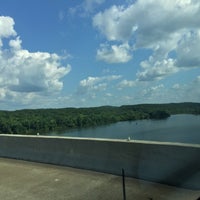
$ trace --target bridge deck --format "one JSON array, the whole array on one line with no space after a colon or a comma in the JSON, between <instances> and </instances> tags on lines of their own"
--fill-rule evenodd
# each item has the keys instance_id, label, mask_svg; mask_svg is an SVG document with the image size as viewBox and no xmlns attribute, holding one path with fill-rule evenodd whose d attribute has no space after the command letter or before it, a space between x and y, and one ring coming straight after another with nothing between
<instances>
[{"instance_id":1,"label":"bridge deck","mask_svg":"<svg viewBox=\"0 0 200 200\"><path fill-rule=\"evenodd\" d=\"M53 165L29 162L10 159L0 158L0 199L7 200L50 200L99 200L122 200L123 198L121 177L113 175L65 167ZM140 180L131 178L126 178L126 190L127 200L131 199L140 200L168 200L196 200L200 195L200 191L195 191L173 187L150 182Z\"/></svg>"}]
</instances>

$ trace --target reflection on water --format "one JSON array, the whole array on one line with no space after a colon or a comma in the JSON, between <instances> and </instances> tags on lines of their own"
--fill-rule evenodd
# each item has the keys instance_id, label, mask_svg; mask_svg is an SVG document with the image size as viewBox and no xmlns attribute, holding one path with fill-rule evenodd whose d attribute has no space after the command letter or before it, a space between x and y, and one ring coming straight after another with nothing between
<instances>
[{"instance_id":1,"label":"reflection on water","mask_svg":"<svg viewBox=\"0 0 200 200\"><path fill-rule=\"evenodd\" d=\"M200 116L184 114L185 115L173 115L167 119L163 120L142 120L127 122L119 122L114 124L103 126L93 128L81 129L57 134L53 133L51 135L69 136L76 137L106 138L125 139L129 138L131 139L142 140L165 141L176 142L193 143L200 144Z\"/></svg>"}]
</instances>

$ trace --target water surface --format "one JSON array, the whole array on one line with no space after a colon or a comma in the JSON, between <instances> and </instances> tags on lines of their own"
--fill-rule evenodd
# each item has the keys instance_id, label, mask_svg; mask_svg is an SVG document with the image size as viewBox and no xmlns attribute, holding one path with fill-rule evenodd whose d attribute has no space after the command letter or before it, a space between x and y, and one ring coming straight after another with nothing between
<instances>
[{"instance_id":1,"label":"water surface","mask_svg":"<svg viewBox=\"0 0 200 200\"><path fill-rule=\"evenodd\" d=\"M155 141L174 142L193 143L200 144L200 115L189 115L184 114L180 115L173 115L167 119L161 120L140 120L128 122L120 122L104 126L101 126L93 128L78 129L65 132L57 134L53 133L50 135L55 135L75 137L103 138L126 139L130 138L134 140L148 140Z\"/></svg>"}]
</instances>

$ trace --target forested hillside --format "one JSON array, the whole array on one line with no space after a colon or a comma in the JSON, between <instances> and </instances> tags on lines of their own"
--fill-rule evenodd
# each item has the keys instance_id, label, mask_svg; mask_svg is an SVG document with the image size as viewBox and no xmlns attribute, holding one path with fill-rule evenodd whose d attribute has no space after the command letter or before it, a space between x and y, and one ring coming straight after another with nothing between
<instances>
[{"instance_id":1,"label":"forested hillside","mask_svg":"<svg viewBox=\"0 0 200 200\"><path fill-rule=\"evenodd\" d=\"M55 131L62 131L73 128L77 128L97 126L101 125L108 124L120 121L136 120L143 119L163 119L168 117L172 114L180 114L184 113L189 114L200 114L200 103L172 103L170 104L150 104L130 105L126 105L118 107L108 106L97 107L87 108L74 108L52 109L40 109L28 110L6 111L0 111L0 133L17 134L36 134L37 132L44 133Z\"/></svg>"}]
</instances>

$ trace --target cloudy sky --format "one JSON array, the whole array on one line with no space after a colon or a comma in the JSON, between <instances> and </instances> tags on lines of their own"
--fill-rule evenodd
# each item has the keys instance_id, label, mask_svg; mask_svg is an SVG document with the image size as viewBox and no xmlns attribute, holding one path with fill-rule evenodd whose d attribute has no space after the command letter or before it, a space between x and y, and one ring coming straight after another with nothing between
<instances>
[{"instance_id":1,"label":"cloudy sky","mask_svg":"<svg viewBox=\"0 0 200 200\"><path fill-rule=\"evenodd\" d=\"M22 0L18 1L8 0L0 0L0 110L11 110L27 108L86 107L90 106L113 105L117 106L125 104L154 103L183 102L200 102L200 0L194 0L109 0L32 0Z\"/></svg>"}]
</instances>

